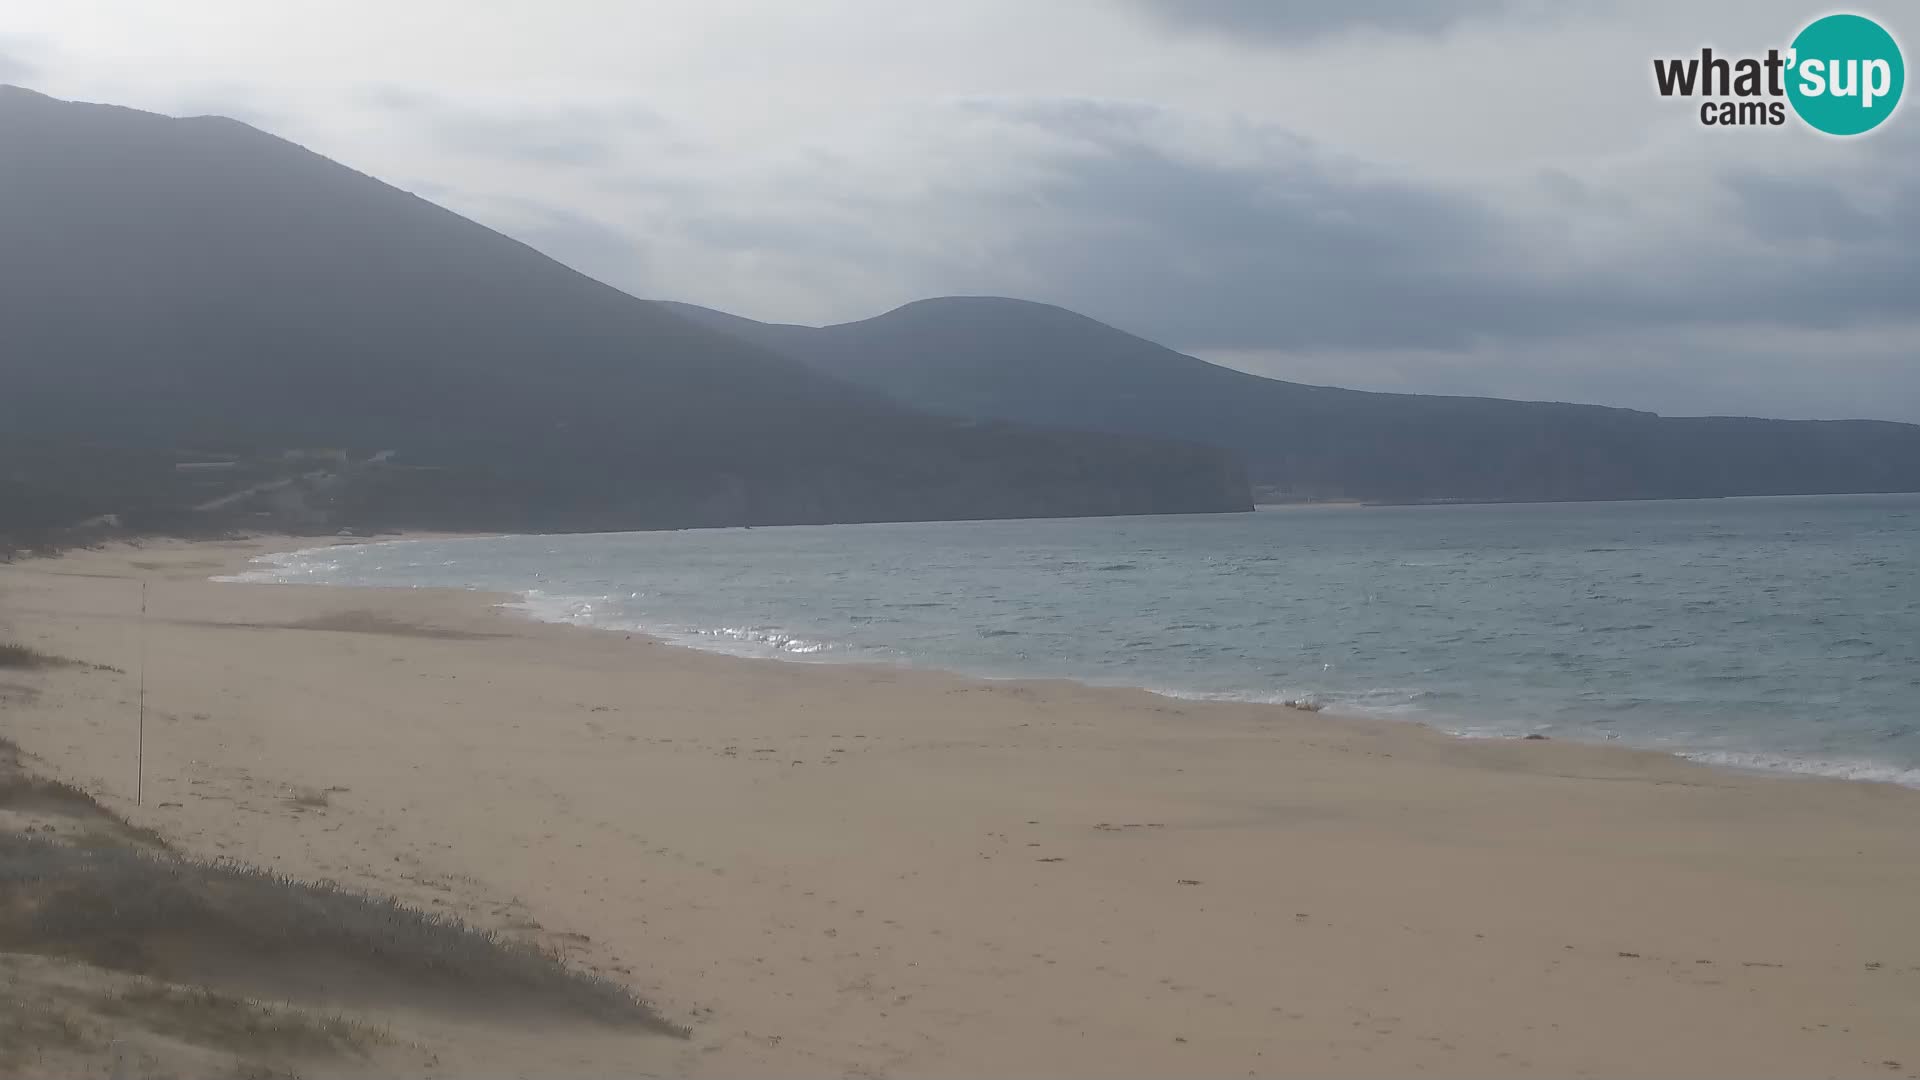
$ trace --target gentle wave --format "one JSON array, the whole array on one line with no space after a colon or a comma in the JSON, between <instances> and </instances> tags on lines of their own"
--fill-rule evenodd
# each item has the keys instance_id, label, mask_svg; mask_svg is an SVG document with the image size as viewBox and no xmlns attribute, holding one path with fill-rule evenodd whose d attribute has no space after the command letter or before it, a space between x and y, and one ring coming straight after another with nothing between
<instances>
[{"instance_id":1,"label":"gentle wave","mask_svg":"<svg viewBox=\"0 0 1920 1080\"><path fill-rule=\"evenodd\" d=\"M1462 737L1503 738L1539 733L1561 740L1638 746L1721 767L1920 785L1920 733L1909 722L1920 679L1898 661L1919 631L1920 589L1899 571L1920 548L1920 500L1862 499L1818 502L1521 508L1177 520L969 523L385 542L317 547L265 557L225 581L481 588L515 595L505 606L534 619L647 635L710 652L808 662L910 663L985 678L1068 678L1092 685L1142 687L1171 697L1298 705L1339 715L1413 721ZM1835 576L1832 566L1879 566Z\"/></svg>"},{"instance_id":2,"label":"gentle wave","mask_svg":"<svg viewBox=\"0 0 1920 1080\"><path fill-rule=\"evenodd\" d=\"M1857 781L1888 783L1920 789L1920 768L1906 768L1868 760L1833 759L1810 756L1729 751L1676 751L1675 756L1703 764L1752 772L1781 773Z\"/></svg>"},{"instance_id":3,"label":"gentle wave","mask_svg":"<svg viewBox=\"0 0 1920 1080\"><path fill-rule=\"evenodd\" d=\"M627 618L617 613L618 597L552 594L539 590L527 590L518 601L507 601L498 606L544 622L572 625L615 632L640 633L679 645L738 656L813 657L835 648L832 644L796 636L773 628L745 626L691 627Z\"/></svg>"},{"instance_id":4,"label":"gentle wave","mask_svg":"<svg viewBox=\"0 0 1920 1080\"><path fill-rule=\"evenodd\" d=\"M210 580L221 583L266 584L295 584L305 580L316 580L337 573L341 568L338 563L318 558L330 548L316 547L259 556L249 561L253 564L264 564L262 569L249 570L230 575L213 576Z\"/></svg>"},{"instance_id":5,"label":"gentle wave","mask_svg":"<svg viewBox=\"0 0 1920 1080\"><path fill-rule=\"evenodd\" d=\"M530 589L519 599L498 605L539 621L614 632L637 633L683 647L737 657L816 662L869 663L889 659L880 652L843 643L819 641L764 627L692 627L607 616L602 611L617 600L609 596L554 595ZM1535 726L1470 724L1420 704L1433 693L1421 688L1380 686L1346 694L1284 689L1268 692L1223 691L1093 680L1076 680L1090 685L1143 690L1173 700L1278 706L1342 717L1417 723L1463 739L1503 739L1536 733ZM1741 770L1778 769L1866 780L1886 779L1874 770L1893 776L1904 772L1891 767L1862 765L1852 776L1822 762L1803 771L1784 765L1762 766L1730 761L1724 764ZM1003 671L955 670L954 674L996 681L1031 677ZM1913 786L1920 787L1920 770L1905 770Z\"/></svg>"},{"instance_id":6,"label":"gentle wave","mask_svg":"<svg viewBox=\"0 0 1920 1080\"><path fill-rule=\"evenodd\" d=\"M499 606L535 620L613 632L638 633L684 647L738 657L817 661L871 662L881 657L871 651L801 637L766 627L690 627L614 617L605 612L616 600L611 596L552 594L534 588ZM1505 739L1535 732L1524 726L1462 723L1424 708L1419 702L1431 693L1420 688L1386 687L1345 694L1282 689L1271 693L1207 690L1104 682L1093 685L1127 686L1172 699L1283 706L1326 714L1419 723L1456 737L1472 739ZM1812 756L1719 750L1668 750L1675 756L1702 764L1740 771L1886 783L1920 789L1920 770L1868 760L1829 759ZM326 546L260 556L253 560L262 568L210 579L217 582L249 584L323 584L341 569L341 561L325 556L350 546ZM1021 676L989 672L956 672L995 680ZM1184 623L1168 629L1188 629Z\"/></svg>"}]
</instances>

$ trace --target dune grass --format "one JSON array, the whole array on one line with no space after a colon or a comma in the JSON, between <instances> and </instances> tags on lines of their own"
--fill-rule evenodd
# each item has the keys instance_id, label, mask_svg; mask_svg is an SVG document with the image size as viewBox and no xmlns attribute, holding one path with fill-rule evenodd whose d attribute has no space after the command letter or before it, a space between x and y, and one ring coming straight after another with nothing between
<instances>
[{"instance_id":1,"label":"dune grass","mask_svg":"<svg viewBox=\"0 0 1920 1080\"><path fill-rule=\"evenodd\" d=\"M192 977L196 972L178 970L180 953L243 957L266 967L322 962L348 967L386 984L412 992L468 996L681 1034L619 983L573 969L548 950L469 926L455 919L407 907L392 899L361 894L328 882L310 883L235 862L208 862L123 847L75 847L32 836L0 835L0 949L77 959L97 966L167 978Z\"/></svg>"},{"instance_id":2,"label":"dune grass","mask_svg":"<svg viewBox=\"0 0 1920 1080\"><path fill-rule=\"evenodd\" d=\"M0 669L33 670L56 668L85 668L93 671L126 674L122 669L107 664L91 663L50 654L18 643L0 642Z\"/></svg>"},{"instance_id":3,"label":"dune grass","mask_svg":"<svg viewBox=\"0 0 1920 1080\"><path fill-rule=\"evenodd\" d=\"M97 1042L88 1029L70 1010L58 1007L41 997L10 994L0 995L0 1071L7 1075L26 1075L20 1069L35 1055L51 1051L80 1051L93 1048Z\"/></svg>"},{"instance_id":4,"label":"dune grass","mask_svg":"<svg viewBox=\"0 0 1920 1080\"><path fill-rule=\"evenodd\" d=\"M20 644L0 642L0 669L35 669L64 666L72 662Z\"/></svg>"},{"instance_id":5,"label":"dune grass","mask_svg":"<svg viewBox=\"0 0 1920 1080\"><path fill-rule=\"evenodd\" d=\"M241 999L202 988L142 982L92 1004L92 1011L105 1018L136 1023L144 1028L198 1045L244 1054L268 1053L293 1057L321 1057L366 1050L371 1044L387 1041L384 1031L334 1014L320 1014Z\"/></svg>"},{"instance_id":6,"label":"dune grass","mask_svg":"<svg viewBox=\"0 0 1920 1080\"><path fill-rule=\"evenodd\" d=\"M230 996L198 987L171 985L136 976L108 975L70 961L6 954L0 964L0 1076L101 1076L95 1067L113 1059L111 1075L170 1076L295 1077L286 1064L349 1057L366 1059L374 1048L395 1042L386 1029L336 1014Z\"/></svg>"},{"instance_id":7,"label":"dune grass","mask_svg":"<svg viewBox=\"0 0 1920 1080\"><path fill-rule=\"evenodd\" d=\"M552 950L327 881L309 882L234 861L195 859L173 852L158 834L126 822L82 788L30 772L17 745L0 736L0 808L27 815L24 831L0 830L0 952L53 958L191 987L155 986L126 993L94 1010L104 1015L125 1015L150 1028L195 1024L194 1043L215 1044L230 1036L254 1049L273 1043L291 1054L350 1044L356 1033L297 1009L281 1012L225 994L282 998L318 1004L402 1002L596 1021L682 1037L687 1035L618 982L574 968ZM71 1041L55 1016L0 1016L0 1035L55 1048ZM298 806L324 807L327 794L302 790L292 796Z\"/></svg>"},{"instance_id":8,"label":"dune grass","mask_svg":"<svg viewBox=\"0 0 1920 1080\"><path fill-rule=\"evenodd\" d=\"M0 809L47 812L88 826L87 834L108 845L131 845L164 851L168 845L157 832L131 823L101 805L90 793L75 785L31 773L23 766L18 745L0 736Z\"/></svg>"},{"instance_id":9,"label":"dune grass","mask_svg":"<svg viewBox=\"0 0 1920 1080\"><path fill-rule=\"evenodd\" d=\"M48 809L68 815L108 814L88 792L73 785L12 770L0 769L0 808L17 809ZM10 748L0 743L0 756L8 753Z\"/></svg>"}]
</instances>

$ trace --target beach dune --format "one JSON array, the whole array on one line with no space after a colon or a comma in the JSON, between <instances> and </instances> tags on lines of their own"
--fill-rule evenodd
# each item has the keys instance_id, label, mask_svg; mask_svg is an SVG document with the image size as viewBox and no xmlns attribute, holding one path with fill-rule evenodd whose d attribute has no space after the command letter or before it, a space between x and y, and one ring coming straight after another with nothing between
<instances>
[{"instance_id":1,"label":"beach dune","mask_svg":"<svg viewBox=\"0 0 1920 1080\"><path fill-rule=\"evenodd\" d=\"M621 979L693 1033L689 1040L595 1041L530 1027L495 1034L487 1061L505 1072L744 1076L1577 1075L1920 1075L1920 793L1884 785L1748 776L1649 753L1553 742L1456 740L1416 727L1053 682L990 682L884 667L786 664L703 654L627 635L532 623L482 593L212 583L285 540L120 547L0 567L0 637L115 670L61 669L0 700L0 734L184 850L377 892L562 950L579 966ZM136 696L145 667L145 798L135 806Z\"/></svg>"}]
</instances>

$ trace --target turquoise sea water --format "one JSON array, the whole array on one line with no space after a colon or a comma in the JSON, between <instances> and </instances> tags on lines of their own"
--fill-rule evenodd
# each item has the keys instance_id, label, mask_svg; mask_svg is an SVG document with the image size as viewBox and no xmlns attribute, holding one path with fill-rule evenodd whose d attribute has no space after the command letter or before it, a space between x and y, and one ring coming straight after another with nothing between
<instances>
[{"instance_id":1,"label":"turquoise sea water","mask_svg":"<svg viewBox=\"0 0 1920 1080\"><path fill-rule=\"evenodd\" d=\"M467 586L520 594L517 606L537 618L652 633L696 647L798 660L896 662L987 676L1058 676L1193 697L1321 701L1333 717L1345 712L1402 717L1465 735L1543 734L1663 749L1718 764L1920 784L1920 496L1847 496L1648 503L1305 509L1222 516L831 526L392 542L271 556L246 579L367 585Z\"/></svg>"}]
</instances>

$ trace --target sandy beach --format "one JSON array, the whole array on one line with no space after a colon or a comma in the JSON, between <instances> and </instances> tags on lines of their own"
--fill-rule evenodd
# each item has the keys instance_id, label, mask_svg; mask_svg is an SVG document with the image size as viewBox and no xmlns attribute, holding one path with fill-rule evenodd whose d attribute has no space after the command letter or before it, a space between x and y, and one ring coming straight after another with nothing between
<instances>
[{"instance_id":1,"label":"sandy beach","mask_svg":"<svg viewBox=\"0 0 1920 1080\"><path fill-rule=\"evenodd\" d=\"M692 1036L588 1036L500 1024L448 1033L441 1068L518 1075L862 1076L1215 1076L1294 1075L1920 1076L1920 793L1891 786L1741 775L1650 753L1556 742L1457 740L1415 727L1052 682L982 682L931 672L734 659L617 634L529 622L486 593L225 584L208 581L292 540L126 546L0 567L0 636L115 671L67 669L1 680L0 735L184 850L375 891L565 950L576 964L626 981ZM135 806L136 688L144 664L147 708L144 800Z\"/></svg>"}]
</instances>

